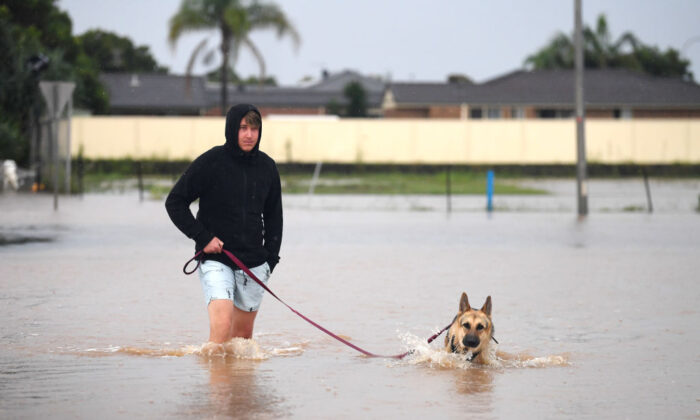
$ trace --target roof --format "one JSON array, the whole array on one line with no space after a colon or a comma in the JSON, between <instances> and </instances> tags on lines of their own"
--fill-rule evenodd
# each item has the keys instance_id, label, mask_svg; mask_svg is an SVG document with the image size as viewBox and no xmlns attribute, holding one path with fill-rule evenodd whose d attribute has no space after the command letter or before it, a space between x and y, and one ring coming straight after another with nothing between
<instances>
[{"instance_id":1,"label":"roof","mask_svg":"<svg viewBox=\"0 0 700 420\"><path fill-rule=\"evenodd\" d=\"M529 71L518 70L481 84L415 83L392 83L387 89L391 91L394 102L400 105L433 104L461 104L490 105L488 104L519 105L570 106L574 104L574 80L575 74L573 70L551 70ZM584 99L587 104L603 106L668 107L700 107L700 85L677 78L656 77L628 70L616 69L605 69L593 70L589 69L584 72Z\"/></svg>"},{"instance_id":2,"label":"roof","mask_svg":"<svg viewBox=\"0 0 700 420\"><path fill-rule=\"evenodd\" d=\"M188 81L186 76L143 73L104 73L99 76L109 94L110 108L115 109L132 109L162 111L164 109L170 109L176 112L185 110L196 111L207 107L207 101L204 86L204 79L200 77L189 77L190 84L188 89Z\"/></svg>"},{"instance_id":3,"label":"roof","mask_svg":"<svg viewBox=\"0 0 700 420\"><path fill-rule=\"evenodd\" d=\"M474 85L464 84L437 83L421 82L415 83L413 82L398 82L390 84L387 88L393 96L393 100L397 103L406 104L458 104L465 103L465 98L469 97L469 90L473 89Z\"/></svg>"},{"instance_id":4,"label":"roof","mask_svg":"<svg viewBox=\"0 0 700 420\"><path fill-rule=\"evenodd\" d=\"M348 83L359 82L368 94L371 93L383 93L386 84L379 78L365 76L357 72L350 70L346 70L344 71L326 76L320 81L308 87L310 89L318 91L327 91L342 92Z\"/></svg>"},{"instance_id":5,"label":"roof","mask_svg":"<svg viewBox=\"0 0 700 420\"><path fill-rule=\"evenodd\" d=\"M112 110L133 112L174 113L198 113L202 110L215 107L220 104L220 84L207 82L204 76L193 76L189 78L189 90L187 77L183 75L115 73L104 73L100 77L108 92ZM316 108L325 107L334 102L340 105L347 105L347 98L343 95L344 84L354 80L361 81L366 88L368 108L381 108L384 84L376 85L377 79L363 77L356 73L347 71L330 77L324 81L307 88L246 85L242 86L230 84L228 88L228 103L252 103L260 107L269 107L288 108L293 107Z\"/></svg>"},{"instance_id":6,"label":"roof","mask_svg":"<svg viewBox=\"0 0 700 420\"><path fill-rule=\"evenodd\" d=\"M586 103L600 105L626 105L650 107L659 106L700 106L700 86L692 82L685 81L679 78L659 77L624 69L589 69L584 71L584 99ZM540 71L516 71L482 84L473 94L471 100L486 103L559 104L573 104L575 100L574 87L576 73L572 70L544 70Z\"/></svg>"},{"instance_id":7,"label":"roof","mask_svg":"<svg viewBox=\"0 0 700 420\"><path fill-rule=\"evenodd\" d=\"M307 88L281 87L270 86L232 85L228 87L228 102L233 103L252 103L259 107L324 107L333 102L342 105L347 104L347 99L344 95L342 89L338 91ZM220 83L206 83L206 90L207 99L210 107L218 106L220 102ZM367 92L368 107L377 108L381 106L383 91Z\"/></svg>"}]
</instances>

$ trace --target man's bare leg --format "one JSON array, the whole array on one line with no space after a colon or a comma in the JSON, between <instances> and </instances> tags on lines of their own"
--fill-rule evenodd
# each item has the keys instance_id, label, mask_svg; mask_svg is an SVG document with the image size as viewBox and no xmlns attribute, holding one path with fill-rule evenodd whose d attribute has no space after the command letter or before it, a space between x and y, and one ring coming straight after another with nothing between
<instances>
[{"instance_id":1,"label":"man's bare leg","mask_svg":"<svg viewBox=\"0 0 700 420\"><path fill-rule=\"evenodd\" d=\"M208 311L210 323L210 331L209 342L212 342L220 344L230 340L232 337L231 333L233 328L234 310L234 306L232 300L222 299L211 300L208 306Z\"/></svg>"},{"instance_id":2,"label":"man's bare leg","mask_svg":"<svg viewBox=\"0 0 700 420\"><path fill-rule=\"evenodd\" d=\"M250 312L241 310L233 305L233 313L231 325L230 336L232 338L239 337L248 339L252 338L255 318L256 319L257 311Z\"/></svg>"}]
</instances>

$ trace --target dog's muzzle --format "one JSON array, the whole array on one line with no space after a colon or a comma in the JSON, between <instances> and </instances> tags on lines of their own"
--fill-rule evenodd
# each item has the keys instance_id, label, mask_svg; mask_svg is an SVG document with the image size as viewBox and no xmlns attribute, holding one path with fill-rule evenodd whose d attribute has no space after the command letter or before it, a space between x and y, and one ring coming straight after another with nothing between
<instances>
[{"instance_id":1,"label":"dog's muzzle","mask_svg":"<svg viewBox=\"0 0 700 420\"><path fill-rule=\"evenodd\" d=\"M473 335L467 335L463 338L462 343L463 345L468 348L474 348L478 347L480 343L480 339L477 336Z\"/></svg>"}]
</instances>

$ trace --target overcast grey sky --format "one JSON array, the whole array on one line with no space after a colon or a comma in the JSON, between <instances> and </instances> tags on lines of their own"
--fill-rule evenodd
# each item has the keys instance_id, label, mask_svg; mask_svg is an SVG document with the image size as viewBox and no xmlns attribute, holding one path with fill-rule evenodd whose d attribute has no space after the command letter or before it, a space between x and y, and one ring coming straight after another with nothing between
<instances>
[{"instance_id":1,"label":"overcast grey sky","mask_svg":"<svg viewBox=\"0 0 700 420\"><path fill-rule=\"evenodd\" d=\"M349 69L390 78L396 81L444 81L449 73L465 74L477 81L483 81L519 68L527 56L545 44L559 31L570 33L573 28L573 0L538 0L522 1L488 0L278 0L278 4L300 32L303 41L297 52L289 39L278 40L273 33L260 32L251 37L265 56L268 74L275 76L281 85L294 85L305 76L318 77L323 69L333 72ZM186 34L172 51L167 41L168 21L176 12L181 0L59 0L59 7L69 13L74 24L73 33L78 34L94 28L102 28L129 37L136 45L148 45L156 60L174 73L183 74L192 51L197 43L206 37L210 38L209 45L217 47L219 39L214 31ZM676 48L691 61L696 81L700 80L700 0L583 0L584 22L593 26L598 15L605 12L613 39L630 30L646 44ZM239 75L258 74L257 62L244 51L236 68ZM216 62L208 66L197 64L194 73L200 74L216 66Z\"/></svg>"}]
</instances>

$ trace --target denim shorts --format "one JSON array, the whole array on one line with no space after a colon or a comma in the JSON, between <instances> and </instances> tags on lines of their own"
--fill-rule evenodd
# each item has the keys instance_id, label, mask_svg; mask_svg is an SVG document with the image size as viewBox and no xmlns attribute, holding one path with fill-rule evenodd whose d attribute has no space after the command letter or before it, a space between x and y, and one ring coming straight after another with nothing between
<instances>
[{"instance_id":1,"label":"denim shorts","mask_svg":"<svg viewBox=\"0 0 700 420\"><path fill-rule=\"evenodd\" d=\"M261 303L264 290L261 286L241 270L234 270L225 264L212 260L206 260L201 263L198 270L207 306L212 300L221 299L231 300L237 308L249 312L257 311ZM268 263L263 263L262 265L250 268L250 271L260 280L266 285L270 275L270 269Z\"/></svg>"}]
</instances>

